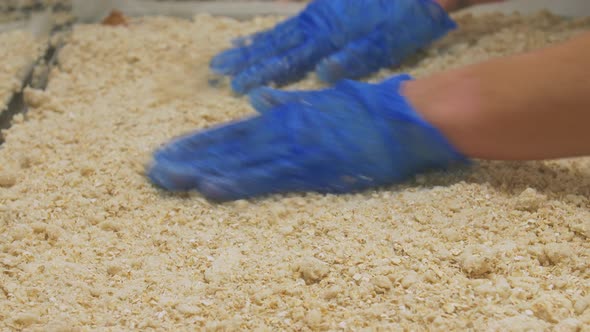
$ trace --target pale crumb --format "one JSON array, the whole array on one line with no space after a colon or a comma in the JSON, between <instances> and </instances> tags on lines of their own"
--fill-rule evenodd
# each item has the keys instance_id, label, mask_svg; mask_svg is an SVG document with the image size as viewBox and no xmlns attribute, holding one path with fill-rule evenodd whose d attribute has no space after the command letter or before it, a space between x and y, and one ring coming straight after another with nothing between
<instances>
[{"instance_id":1,"label":"pale crumb","mask_svg":"<svg viewBox=\"0 0 590 332\"><path fill-rule=\"evenodd\" d=\"M118 265L114 264L112 264L107 267L107 274L111 276L113 276L121 274L123 271L122 267Z\"/></svg>"},{"instance_id":2,"label":"pale crumb","mask_svg":"<svg viewBox=\"0 0 590 332\"><path fill-rule=\"evenodd\" d=\"M315 329L316 329L321 326L322 322L322 314L319 310L315 309L310 311L306 314L305 318L306 322L310 328Z\"/></svg>"},{"instance_id":3,"label":"pale crumb","mask_svg":"<svg viewBox=\"0 0 590 332\"><path fill-rule=\"evenodd\" d=\"M26 87L24 90L24 98L26 103L31 107L38 108L42 106L44 104L48 102L51 97L52 96L44 91L45 90L34 89L30 87Z\"/></svg>"},{"instance_id":4,"label":"pale crumb","mask_svg":"<svg viewBox=\"0 0 590 332\"><path fill-rule=\"evenodd\" d=\"M590 308L590 295L588 295L586 296L578 299L575 303L574 307L576 314L581 315L589 308Z\"/></svg>"},{"instance_id":5,"label":"pale crumb","mask_svg":"<svg viewBox=\"0 0 590 332\"><path fill-rule=\"evenodd\" d=\"M15 324L23 328L29 327L30 326L40 321L39 315L34 313L21 313L16 315L13 319L14 324Z\"/></svg>"},{"instance_id":6,"label":"pale crumb","mask_svg":"<svg viewBox=\"0 0 590 332\"><path fill-rule=\"evenodd\" d=\"M542 263L556 265L571 258L575 254L569 245L570 244L564 243L549 243L544 246L543 251L544 255L544 259L542 259Z\"/></svg>"},{"instance_id":7,"label":"pale crumb","mask_svg":"<svg viewBox=\"0 0 590 332\"><path fill-rule=\"evenodd\" d=\"M201 309L197 306L185 304L179 304L176 308L177 311L185 316L189 316L187 317L198 315L201 311Z\"/></svg>"},{"instance_id":8,"label":"pale crumb","mask_svg":"<svg viewBox=\"0 0 590 332\"><path fill-rule=\"evenodd\" d=\"M538 193L534 188L528 188L522 192L516 199L515 204L515 208L521 210L530 211L534 211L540 208L547 198L543 195Z\"/></svg>"},{"instance_id":9,"label":"pale crumb","mask_svg":"<svg viewBox=\"0 0 590 332\"><path fill-rule=\"evenodd\" d=\"M339 286L336 285L328 289L324 292L324 299L329 300L331 300L337 298L342 292L342 288Z\"/></svg>"},{"instance_id":10,"label":"pale crumb","mask_svg":"<svg viewBox=\"0 0 590 332\"><path fill-rule=\"evenodd\" d=\"M372 282L376 287L378 292L383 293L384 293L389 290L393 287L393 285L390 279L385 276L378 276L374 278L373 278Z\"/></svg>"},{"instance_id":11,"label":"pale crumb","mask_svg":"<svg viewBox=\"0 0 590 332\"><path fill-rule=\"evenodd\" d=\"M308 257L301 260L296 267L295 270L300 273L301 278L308 284L316 283L323 279L329 272L329 268L327 264L313 257Z\"/></svg>"},{"instance_id":12,"label":"pale crumb","mask_svg":"<svg viewBox=\"0 0 590 332\"><path fill-rule=\"evenodd\" d=\"M8 188L13 186L16 185L17 181L17 176L15 172L5 171L4 172L0 171L0 187Z\"/></svg>"},{"instance_id":13,"label":"pale crumb","mask_svg":"<svg viewBox=\"0 0 590 332\"><path fill-rule=\"evenodd\" d=\"M38 40L30 33L24 30L16 30L7 32L0 33L0 66L0 113L4 112L7 105L13 94L20 91L22 82L35 61L43 54L46 45L44 40Z\"/></svg>"},{"instance_id":14,"label":"pale crumb","mask_svg":"<svg viewBox=\"0 0 590 332\"><path fill-rule=\"evenodd\" d=\"M406 289L409 288L415 284L419 281L419 277L417 273L413 271L409 271L407 275L403 278L401 282L401 286Z\"/></svg>"},{"instance_id":15,"label":"pale crumb","mask_svg":"<svg viewBox=\"0 0 590 332\"><path fill-rule=\"evenodd\" d=\"M117 222L110 220L106 220L108 221L104 221L98 226L103 230L116 232L120 230L121 228L120 224L117 223Z\"/></svg>"},{"instance_id":16,"label":"pale crumb","mask_svg":"<svg viewBox=\"0 0 590 332\"><path fill-rule=\"evenodd\" d=\"M484 277L495 270L496 260L492 251L491 248L477 245L469 248L464 252L460 258L460 263L463 270L470 278L480 278Z\"/></svg>"},{"instance_id":17,"label":"pale crumb","mask_svg":"<svg viewBox=\"0 0 590 332\"><path fill-rule=\"evenodd\" d=\"M491 321L488 327L488 330L495 331L523 331L521 332L530 331L542 331L548 328L550 325L542 320L536 318L529 315L518 315L515 316L496 321Z\"/></svg>"},{"instance_id":18,"label":"pale crumb","mask_svg":"<svg viewBox=\"0 0 590 332\"><path fill-rule=\"evenodd\" d=\"M561 321L557 324L556 324L554 329L555 331L564 332L577 332L582 331L583 325L583 323L579 320L575 318L568 318Z\"/></svg>"},{"instance_id":19,"label":"pale crumb","mask_svg":"<svg viewBox=\"0 0 590 332\"><path fill-rule=\"evenodd\" d=\"M27 225L17 225L13 228L12 237L13 241L18 241L24 239L34 231Z\"/></svg>"}]
</instances>

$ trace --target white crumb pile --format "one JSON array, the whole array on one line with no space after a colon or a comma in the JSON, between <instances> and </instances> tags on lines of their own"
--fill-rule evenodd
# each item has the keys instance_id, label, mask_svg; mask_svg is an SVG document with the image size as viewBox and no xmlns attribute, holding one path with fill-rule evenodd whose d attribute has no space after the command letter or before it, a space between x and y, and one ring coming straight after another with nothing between
<instances>
[{"instance_id":1,"label":"white crumb pile","mask_svg":"<svg viewBox=\"0 0 590 332\"><path fill-rule=\"evenodd\" d=\"M0 151L0 330L56 331L201 330L217 331L338 330L524 330L589 331L590 321L590 158L532 163L485 163L464 174L418 176L412 183L353 195L290 195L216 205L207 202L197 194L172 195L153 188L143 175L143 166L154 148L179 134L254 114L245 100L233 97L227 88L208 87L207 64L212 55L228 46L233 37L271 26L277 19L258 19L247 23L199 15L193 22L167 18L134 19L129 27L78 26L60 56L60 67L52 72L47 90L26 92L31 107L26 121L18 116ZM590 20L565 21L544 13L531 17L491 15L480 18L458 17L461 27L403 70L418 76L500 55L536 48L566 39L579 31L590 29ZM312 78L295 86L320 86Z\"/></svg>"},{"instance_id":2,"label":"white crumb pile","mask_svg":"<svg viewBox=\"0 0 590 332\"><path fill-rule=\"evenodd\" d=\"M44 48L44 44L34 38L34 36L25 30L16 30L7 32L0 33L0 113L4 110L13 94L21 90L23 80L36 59L40 57Z\"/></svg>"}]
</instances>

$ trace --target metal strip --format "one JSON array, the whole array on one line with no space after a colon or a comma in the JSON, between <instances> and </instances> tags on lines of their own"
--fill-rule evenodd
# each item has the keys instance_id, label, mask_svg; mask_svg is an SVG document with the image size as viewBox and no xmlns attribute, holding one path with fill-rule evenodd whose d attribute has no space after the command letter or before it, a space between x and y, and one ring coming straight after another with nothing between
<instances>
[{"instance_id":1,"label":"metal strip","mask_svg":"<svg viewBox=\"0 0 590 332\"><path fill-rule=\"evenodd\" d=\"M475 15L491 13L499 13L510 14L517 12L524 15L533 14L542 10L546 10L556 15L568 17L585 17L590 16L590 1L586 0L511 0L503 2L483 4L481 5L471 7L457 12L458 14L463 13L470 13Z\"/></svg>"},{"instance_id":2,"label":"metal strip","mask_svg":"<svg viewBox=\"0 0 590 332\"><path fill-rule=\"evenodd\" d=\"M139 0L73 0L72 4L73 14L83 22L97 22L104 18L111 10L116 9L129 16L152 16L157 15L170 16L191 19L197 14L206 13L217 16L223 16L232 17L238 19L248 19L256 16L267 15L275 15L288 16L296 14L304 8L305 4L300 3L282 2L256 1L241 2L237 1L169 1Z\"/></svg>"}]
</instances>

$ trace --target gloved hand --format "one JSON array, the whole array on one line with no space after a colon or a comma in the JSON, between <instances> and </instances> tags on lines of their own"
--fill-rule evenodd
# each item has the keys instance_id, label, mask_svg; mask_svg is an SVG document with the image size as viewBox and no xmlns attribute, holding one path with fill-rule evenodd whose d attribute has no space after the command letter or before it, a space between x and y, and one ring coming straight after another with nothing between
<instances>
[{"instance_id":1,"label":"gloved hand","mask_svg":"<svg viewBox=\"0 0 590 332\"><path fill-rule=\"evenodd\" d=\"M344 78L357 79L372 73L384 67L398 65L408 56L454 29L456 25L441 7L432 0L316 0L311 3L298 15L279 24L274 28L234 42L235 47L219 54L212 59L210 66L215 74L233 76L232 87L237 94L246 93L254 88L272 83L282 85L299 80L311 70L315 69L320 79L328 83L334 83Z\"/></svg>"},{"instance_id":2,"label":"gloved hand","mask_svg":"<svg viewBox=\"0 0 590 332\"><path fill-rule=\"evenodd\" d=\"M261 113L254 117L175 139L154 154L154 162L147 174L155 184L172 191L197 190L210 199L221 201L247 198L274 193L297 192L345 193L402 181L419 172L431 169L444 169L455 163L464 163L468 160L454 149L437 129L425 122L398 91L403 81L410 79L407 75L394 77L379 84L370 84L344 80L332 88L319 91L288 92L265 88L256 89L250 95L252 104Z\"/></svg>"}]
</instances>

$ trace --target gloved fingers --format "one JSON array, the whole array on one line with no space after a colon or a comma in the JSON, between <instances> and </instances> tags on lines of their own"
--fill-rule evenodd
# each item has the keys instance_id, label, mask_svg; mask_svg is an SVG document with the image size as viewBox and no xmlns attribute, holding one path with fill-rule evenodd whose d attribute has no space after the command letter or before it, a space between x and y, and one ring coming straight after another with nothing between
<instances>
[{"instance_id":1,"label":"gloved fingers","mask_svg":"<svg viewBox=\"0 0 590 332\"><path fill-rule=\"evenodd\" d=\"M207 198L218 201L241 199L277 193L314 191L319 192L345 192L351 189L348 183L342 183L341 179L335 178L334 171L338 169L338 163L333 162L334 155L320 145L328 143L319 142L320 135L315 138L308 137L290 138L288 134L277 138L272 142L268 142L261 148L251 143L258 142L256 138L242 145L243 153L224 154L222 159L219 155L211 155L211 159L204 163L210 165L221 161L225 164L217 169L217 173L207 172L198 183L197 189ZM315 143L304 146L298 143Z\"/></svg>"},{"instance_id":2,"label":"gloved fingers","mask_svg":"<svg viewBox=\"0 0 590 332\"><path fill-rule=\"evenodd\" d=\"M156 185L172 191L180 191L198 188L200 181L204 178L218 174L225 165L224 155L237 157L232 150L232 146L239 145L243 134L247 135L249 131L239 127L252 123L247 121L222 127L209 132L191 134L173 141L155 154L153 164L149 167L148 176ZM213 164L210 159L214 159Z\"/></svg>"},{"instance_id":3,"label":"gloved fingers","mask_svg":"<svg viewBox=\"0 0 590 332\"><path fill-rule=\"evenodd\" d=\"M235 41L237 47L224 51L212 59L210 66L214 73L233 76L232 87L237 94L244 94L254 88L271 83L282 85L301 79L311 70L315 68L320 78L330 84L344 78L356 79L372 73L383 67L396 65L417 49L423 47L456 26L443 9L434 0L416 0L395 2L379 1L370 2L342 1L315 1L299 15L291 18L272 29ZM360 12L366 15L366 19L357 18Z\"/></svg>"},{"instance_id":4,"label":"gloved fingers","mask_svg":"<svg viewBox=\"0 0 590 332\"><path fill-rule=\"evenodd\" d=\"M200 182L201 176L200 172L189 164L166 160L159 160L150 165L147 171L148 178L156 185L167 190L174 191L188 191L197 188Z\"/></svg>"},{"instance_id":5,"label":"gloved fingers","mask_svg":"<svg viewBox=\"0 0 590 332\"><path fill-rule=\"evenodd\" d=\"M182 162L160 162L155 164L149 169L148 174L153 183L167 190L174 191L181 191L198 190L209 199L220 200L240 199L272 192L278 192L282 187L285 191L292 186L286 184L292 179L271 166L272 160L262 161L258 163L247 163L234 156L219 154L210 158L206 161Z\"/></svg>"},{"instance_id":6,"label":"gloved fingers","mask_svg":"<svg viewBox=\"0 0 590 332\"><path fill-rule=\"evenodd\" d=\"M396 66L419 49L428 45L457 26L439 5L429 0L421 0L412 5L407 7L403 16L400 20L384 24L377 27L370 33L349 43L337 52L322 60L316 68L316 73L321 80L329 83L333 83L345 78L354 79L359 79L375 72L382 68ZM419 26L414 22L420 22Z\"/></svg>"},{"instance_id":7,"label":"gloved fingers","mask_svg":"<svg viewBox=\"0 0 590 332\"><path fill-rule=\"evenodd\" d=\"M148 172L148 177L157 185L169 190L177 191L197 189L209 198L220 200L243 198L274 192L292 191L302 186L294 186L293 181L301 177L305 172L298 166L301 162L305 164L322 158L323 153L321 147L317 147L319 138L323 137L316 128L318 124L294 110L298 105L291 104L265 115L218 128L202 133L197 133L175 140L156 157Z\"/></svg>"},{"instance_id":8,"label":"gloved fingers","mask_svg":"<svg viewBox=\"0 0 590 332\"><path fill-rule=\"evenodd\" d=\"M381 68L395 64L398 61L391 56L393 45L388 45L384 44L384 36L381 31L377 30L372 33L359 40L350 43L342 49L326 58L320 61L316 68L316 73L319 79L327 83L332 84L344 79L359 79L375 72Z\"/></svg>"},{"instance_id":9,"label":"gloved fingers","mask_svg":"<svg viewBox=\"0 0 590 332\"><path fill-rule=\"evenodd\" d=\"M396 28L396 31L385 34L380 28L376 30L362 39L352 42L338 52L322 60L316 68L316 72L321 81L328 83L334 83L344 79L357 79L362 78L374 73L383 68L400 65L408 56L415 52L421 47L428 43L416 40L415 32L406 26L401 25Z\"/></svg>"},{"instance_id":10,"label":"gloved fingers","mask_svg":"<svg viewBox=\"0 0 590 332\"><path fill-rule=\"evenodd\" d=\"M270 162L269 158L283 158L290 150L282 148L287 140L285 131L273 127L273 123L279 126L274 119L264 118L259 116L212 129L183 136L172 141L154 154L154 161L147 173L154 183L169 190L186 190L198 188L203 179L219 177L225 174L239 174L242 169L263 167L264 164Z\"/></svg>"},{"instance_id":11,"label":"gloved fingers","mask_svg":"<svg viewBox=\"0 0 590 332\"><path fill-rule=\"evenodd\" d=\"M320 94L325 92L327 90L313 91L287 91L264 87L253 89L248 95L251 104L257 112L264 113L285 104L292 103L311 104Z\"/></svg>"},{"instance_id":12,"label":"gloved fingers","mask_svg":"<svg viewBox=\"0 0 590 332\"><path fill-rule=\"evenodd\" d=\"M234 145L241 149L237 151L230 151L227 143L212 147L202 155L193 155L196 160L177 161L173 162L166 160L154 163L148 171L149 178L157 185L171 191L184 191L196 189L208 198L216 200L224 200L245 198L275 192L293 190L293 186L289 184L293 178L290 173L293 173L290 163L291 158L285 157L285 151L271 146L257 147L250 144L238 144Z\"/></svg>"},{"instance_id":13,"label":"gloved fingers","mask_svg":"<svg viewBox=\"0 0 590 332\"><path fill-rule=\"evenodd\" d=\"M282 104L290 102L295 102L299 100L298 96L299 92L291 92L274 89L266 87L262 87L252 90L248 95L250 103L257 112L262 113L266 112Z\"/></svg>"},{"instance_id":14,"label":"gloved fingers","mask_svg":"<svg viewBox=\"0 0 590 332\"><path fill-rule=\"evenodd\" d=\"M272 158L264 165L246 167L227 172L222 175L206 177L199 182L198 189L203 195L209 199L217 201L226 201L240 199L244 199L266 195L292 192L346 193L356 189L367 188L366 184L355 182L348 177L335 178L333 170L326 169L325 164L335 165L324 160L321 155L316 155L315 162L316 168L306 168L289 159ZM308 164L313 163L308 159Z\"/></svg>"},{"instance_id":15,"label":"gloved fingers","mask_svg":"<svg viewBox=\"0 0 590 332\"><path fill-rule=\"evenodd\" d=\"M217 172L227 172L231 173L233 169L252 167L258 167L277 160L305 160L305 151L318 150L320 139L328 135L320 133L329 115L319 113L316 109L295 103L282 105L242 124L248 128L241 128L241 124L233 125L228 129L241 131L240 136L232 135L233 140L225 139L200 150L197 156L199 163L203 165L213 165Z\"/></svg>"},{"instance_id":16,"label":"gloved fingers","mask_svg":"<svg viewBox=\"0 0 590 332\"><path fill-rule=\"evenodd\" d=\"M247 119L223 125L213 128L184 135L172 140L154 153L154 157L155 161L167 160L173 162L178 162L194 160L195 156L224 142L234 142L239 141L257 131L259 127L258 124L258 117Z\"/></svg>"},{"instance_id":17,"label":"gloved fingers","mask_svg":"<svg viewBox=\"0 0 590 332\"><path fill-rule=\"evenodd\" d=\"M296 47L307 40L305 33L299 27L296 18L291 18L284 22L279 24L273 29L258 33L251 36L239 39L233 42L236 47L224 51L213 57L210 63L210 67L214 73L222 75L235 75L252 65L265 59L270 58Z\"/></svg>"},{"instance_id":18,"label":"gloved fingers","mask_svg":"<svg viewBox=\"0 0 590 332\"><path fill-rule=\"evenodd\" d=\"M224 201L249 198L263 195L296 191L304 186L298 184L297 175L297 168L292 166L288 161L277 160L270 158L267 163L226 170L223 174L205 177L199 184L197 188L201 194L210 199L216 201Z\"/></svg>"},{"instance_id":19,"label":"gloved fingers","mask_svg":"<svg viewBox=\"0 0 590 332\"><path fill-rule=\"evenodd\" d=\"M329 113L333 115L339 111L357 106L358 102L351 99L351 91L342 87L348 82L343 80L340 84L320 90L309 90L287 91L265 87L257 88L251 91L248 96L251 104L257 112L262 114L281 107L282 112L297 112L301 113L303 109L311 113L316 117L320 116L319 113ZM401 77L390 78L397 86L401 81ZM289 120L292 124L300 123L301 119L293 119ZM360 82L349 81L349 83L357 86ZM392 87L392 92L394 92L394 83L388 84Z\"/></svg>"},{"instance_id":20,"label":"gloved fingers","mask_svg":"<svg viewBox=\"0 0 590 332\"><path fill-rule=\"evenodd\" d=\"M373 179L357 175L346 166L341 164L337 156L321 149L306 149L299 155L292 154L284 156L281 150L274 150L275 154L270 149L266 159L262 162L256 164L250 163L242 163L239 167L226 169L219 174L203 177L198 184L198 190L207 198L217 201L224 201L248 198L271 194L295 192L344 193L365 189L379 184ZM316 142L321 145L328 143Z\"/></svg>"},{"instance_id":21,"label":"gloved fingers","mask_svg":"<svg viewBox=\"0 0 590 332\"><path fill-rule=\"evenodd\" d=\"M274 83L280 86L303 78L315 65L320 59L333 52L332 46L324 40L316 39L310 39L301 45L284 53L257 63L247 68L235 76L232 81L232 88L236 93L243 94L248 92L255 88L266 85L270 83Z\"/></svg>"}]
</instances>

